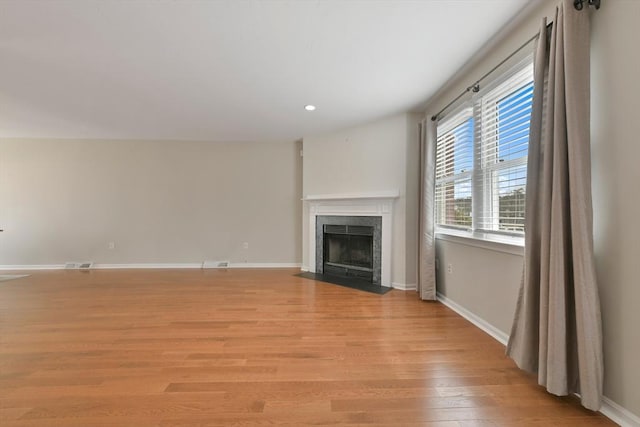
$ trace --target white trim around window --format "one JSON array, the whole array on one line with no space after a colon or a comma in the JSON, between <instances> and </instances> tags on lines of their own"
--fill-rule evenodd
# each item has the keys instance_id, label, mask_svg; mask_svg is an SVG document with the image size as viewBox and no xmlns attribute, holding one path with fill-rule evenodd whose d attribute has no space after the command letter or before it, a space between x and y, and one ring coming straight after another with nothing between
<instances>
[{"instance_id":1,"label":"white trim around window","mask_svg":"<svg viewBox=\"0 0 640 427\"><path fill-rule=\"evenodd\" d=\"M435 211L436 233L439 238L468 244L478 241L488 242L490 248L521 254L524 243L524 208L529 127L532 98L533 73L532 56L528 56L486 86L470 99L461 104L438 124L436 167Z\"/></svg>"}]
</instances>

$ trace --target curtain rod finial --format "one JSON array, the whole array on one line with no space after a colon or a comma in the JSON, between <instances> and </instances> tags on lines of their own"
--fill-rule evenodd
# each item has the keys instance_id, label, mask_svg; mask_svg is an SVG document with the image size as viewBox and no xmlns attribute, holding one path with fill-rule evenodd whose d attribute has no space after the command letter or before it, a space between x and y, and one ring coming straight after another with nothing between
<instances>
[{"instance_id":1,"label":"curtain rod finial","mask_svg":"<svg viewBox=\"0 0 640 427\"><path fill-rule=\"evenodd\" d=\"M601 4L601 0L574 0L574 6L576 10L582 10L584 7L584 3L586 2L588 6L594 6L597 11L600 8Z\"/></svg>"}]
</instances>

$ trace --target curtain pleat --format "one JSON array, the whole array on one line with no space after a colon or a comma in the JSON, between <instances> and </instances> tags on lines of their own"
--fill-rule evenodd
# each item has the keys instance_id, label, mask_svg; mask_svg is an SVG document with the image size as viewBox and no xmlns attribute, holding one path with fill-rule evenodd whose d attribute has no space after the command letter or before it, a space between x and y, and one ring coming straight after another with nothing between
<instances>
[{"instance_id":1,"label":"curtain pleat","mask_svg":"<svg viewBox=\"0 0 640 427\"><path fill-rule=\"evenodd\" d=\"M435 167L436 145L436 123L424 118L419 125L420 147L420 167L421 175L420 179L419 246L418 290L421 300L436 300L435 242L434 208L435 204Z\"/></svg>"},{"instance_id":2,"label":"curtain pleat","mask_svg":"<svg viewBox=\"0 0 640 427\"><path fill-rule=\"evenodd\" d=\"M601 315L593 256L593 238L590 163L590 127L589 14L574 9L572 0L565 0L558 6L550 38L544 20L537 43L534 66L534 96L529 146L525 225L525 254L523 276L507 352L522 369L538 373L538 382L554 395L581 394L582 405L596 411L601 407L603 371Z\"/></svg>"}]
</instances>

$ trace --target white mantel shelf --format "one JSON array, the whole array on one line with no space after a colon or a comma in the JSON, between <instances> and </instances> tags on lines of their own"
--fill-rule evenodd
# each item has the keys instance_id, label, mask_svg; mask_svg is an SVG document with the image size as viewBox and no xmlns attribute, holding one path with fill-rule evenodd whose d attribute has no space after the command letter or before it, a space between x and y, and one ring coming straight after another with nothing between
<instances>
[{"instance_id":1,"label":"white mantel shelf","mask_svg":"<svg viewBox=\"0 0 640 427\"><path fill-rule=\"evenodd\" d=\"M397 198L401 195L398 190L391 190L387 191L384 191L372 193L340 194L333 194L311 195L307 195L301 200L306 201L338 200L347 200L370 199L370 200L377 199L393 199Z\"/></svg>"}]
</instances>

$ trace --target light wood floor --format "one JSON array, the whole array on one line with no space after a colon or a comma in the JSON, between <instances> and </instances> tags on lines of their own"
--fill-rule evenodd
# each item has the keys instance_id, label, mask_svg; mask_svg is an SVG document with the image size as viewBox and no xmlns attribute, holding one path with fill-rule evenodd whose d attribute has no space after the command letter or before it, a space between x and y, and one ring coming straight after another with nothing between
<instances>
[{"instance_id":1,"label":"light wood floor","mask_svg":"<svg viewBox=\"0 0 640 427\"><path fill-rule=\"evenodd\" d=\"M0 426L60 426L315 425L512 426L594 426L615 425L605 418L581 408L575 399L553 397L542 390L531 376L520 372L504 354L503 346L439 303L420 302L414 292L393 291L381 296L295 277L295 270L122 270L33 272L30 277L0 283Z\"/></svg>"}]
</instances>

